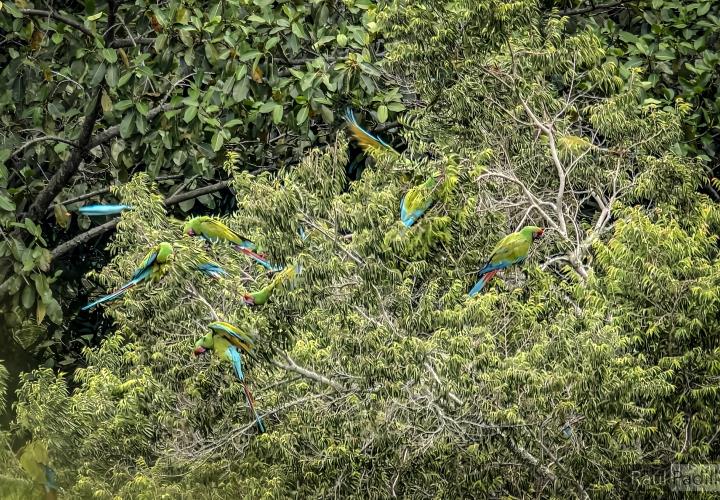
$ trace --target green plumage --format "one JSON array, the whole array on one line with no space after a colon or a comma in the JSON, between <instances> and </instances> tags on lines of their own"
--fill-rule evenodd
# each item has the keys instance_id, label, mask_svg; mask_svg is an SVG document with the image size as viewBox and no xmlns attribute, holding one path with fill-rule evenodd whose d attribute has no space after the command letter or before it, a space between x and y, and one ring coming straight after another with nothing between
<instances>
[{"instance_id":1,"label":"green plumage","mask_svg":"<svg viewBox=\"0 0 720 500\"><path fill-rule=\"evenodd\" d=\"M218 220L208 216L199 216L191 219L184 224L183 229L183 233L191 236L201 236L210 242L226 241L248 248L254 247L250 241L237 233Z\"/></svg>"}]
</instances>

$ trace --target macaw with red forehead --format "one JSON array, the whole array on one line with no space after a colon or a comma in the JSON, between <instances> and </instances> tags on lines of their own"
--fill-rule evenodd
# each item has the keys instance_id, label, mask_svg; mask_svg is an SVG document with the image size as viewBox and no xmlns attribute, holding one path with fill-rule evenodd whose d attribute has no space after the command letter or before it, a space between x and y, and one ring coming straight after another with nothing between
<instances>
[{"instance_id":1,"label":"macaw with red forehead","mask_svg":"<svg viewBox=\"0 0 720 500\"><path fill-rule=\"evenodd\" d=\"M545 229L535 226L525 226L520 231L512 233L506 236L497 244L485 266L479 272L479 280L468 293L472 297L481 291L484 287L495 275L499 271L507 268L515 264L522 263L527 257L532 242L543 235Z\"/></svg>"}]
</instances>

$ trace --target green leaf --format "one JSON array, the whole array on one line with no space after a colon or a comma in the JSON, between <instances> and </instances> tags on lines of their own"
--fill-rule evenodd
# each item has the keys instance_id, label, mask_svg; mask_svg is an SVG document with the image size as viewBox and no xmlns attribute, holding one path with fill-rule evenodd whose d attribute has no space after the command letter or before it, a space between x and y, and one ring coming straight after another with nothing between
<instances>
[{"instance_id":1,"label":"green leaf","mask_svg":"<svg viewBox=\"0 0 720 500\"><path fill-rule=\"evenodd\" d=\"M276 104L272 112L273 123L277 125L277 124L281 123L283 116L283 114L284 110L282 105L278 104Z\"/></svg>"},{"instance_id":2,"label":"green leaf","mask_svg":"<svg viewBox=\"0 0 720 500\"><path fill-rule=\"evenodd\" d=\"M388 117L388 108L384 105L382 105L378 107L377 114L378 120L381 124L382 123L386 122Z\"/></svg>"},{"instance_id":3,"label":"green leaf","mask_svg":"<svg viewBox=\"0 0 720 500\"><path fill-rule=\"evenodd\" d=\"M4 9L5 10L10 13L10 15L16 18L21 18L24 16L23 15L12 2L4 2L2 5L2 9L0 9L0 11Z\"/></svg>"},{"instance_id":4,"label":"green leaf","mask_svg":"<svg viewBox=\"0 0 720 500\"><path fill-rule=\"evenodd\" d=\"M185 123L189 123L194 120L197 114L198 110L198 106L188 106L185 111L183 116L183 120Z\"/></svg>"},{"instance_id":5,"label":"green leaf","mask_svg":"<svg viewBox=\"0 0 720 500\"><path fill-rule=\"evenodd\" d=\"M332 110L328 107L324 105L321 105L320 110L324 121L328 124L332 124L334 121L334 114Z\"/></svg>"},{"instance_id":6,"label":"green leaf","mask_svg":"<svg viewBox=\"0 0 720 500\"><path fill-rule=\"evenodd\" d=\"M116 50L112 48L105 48L101 50L101 53L104 59L111 64L115 64L117 62L118 58Z\"/></svg>"},{"instance_id":7,"label":"green leaf","mask_svg":"<svg viewBox=\"0 0 720 500\"><path fill-rule=\"evenodd\" d=\"M63 314L60 306L56 299L52 298L45 302L47 307L47 316L54 324L58 325L62 323Z\"/></svg>"},{"instance_id":8,"label":"green leaf","mask_svg":"<svg viewBox=\"0 0 720 500\"><path fill-rule=\"evenodd\" d=\"M118 77L117 66L113 65L108 67L105 73L105 79L108 84L110 88L115 88L118 83Z\"/></svg>"},{"instance_id":9,"label":"green leaf","mask_svg":"<svg viewBox=\"0 0 720 500\"><path fill-rule=\"evenodd\" d=\"M302 106L304 107L301 107L296 116L296 121L297 125L301 125L307 120L309 112L309 110L307 106Z\"/></svg>"},{"instance_id":10,"label":"green leaf","mask_svg":"<svg viewBox=\"0 0 720 500\"><path fill-rule=\"evenodd\" d=\"M35 303L35 291L33 286L28 285L24 287L21 299L22 304L25 309L30 309Z\"/></svg>"},{"instance_id":11,"label":"green leaf","mask_svg":"<svg viewBox=\"0 0 720 500\"><path fill-rule=\"evenodd\" d=\"M211 140L211 146L214 152L215 152L219 151L222 147L224 143L224 138L221 132L222 131L216 131Z\"/></svg>"},{"instance_id":12,"label":"green leaf","mask_svg":"<svg viewBox=\"0 0 720 500\"><path fill-rule=\"evenodd\" d=\"M344 47L347 45L348 39L346 35L341 33L336 36L336 40L339 47Z\"/></svg>"},{"instance_id":13,"label":"green leaf","mask_svg":"<svg viewBox=\"0 0 720 500\"><path fill-rule=\"evenodd\" d=\"M134 130L134 112L129 112L131 113L127 113L121 122L119 127L120 135L123 139L129 138L132 134Z\"/></svg>"},{"instance_id":14,"label":"green leaf","mask_svg":"<svg viewBox=\"0 0 720 500\"><path fill-rule=\"evenodd\" d=\"M194 41L192 36L188 30L182 29L178 31L178 33L182 43L189 48L194 46Z\"/></svg>"},{"instance_id":15,"label":"green leaf","mask_svg":"<svg viewBox=\"0 0 720 500\"><path fill-rule=\"evenodd\" d=\"M135 106L135 107L139 113L143 116L147 116L149 112L149 104L145 101L138 101Z\"/></svg>"},{"instance_id":16,"label":"green leaf","mask_svg":"<svg viewBox=\"0 0 720 500\"><path fill-rule=\"evenodd\" d=\"M275 108L276 104L274 101L267 101L260 106L259 111L259 112L264 114L273 112Z\"/></svg>"},{"instance_id":17,"label":"green leaf","mask_svg":"<svg viewBox=\"0 0 720 500\"><path fill-rule=\"evenodd\" d=\"M121 112L133 107L133 101L129 100L121 100L114 104L114 109Z\"/></svg>"},{"instance_id":18,"label":"green leaf","mask_svg":"<svg viewBox=\"0 0 720 500\"><path fill-rule=\"evenodd\" d=\"M16 210L16 206L14 202L8 197L4 194L0 193L0 208L9 212L13 212Z\"/></svg>"},{"instance_id":19,"label":"green leaf","mask_svg":"<svg viewBox=\"0 0 720 500\"><path fill-rule=\"evenodd\" d=\"M103 12L101 11L86 18L87 21L95 21L101 18L103 14Z\"/></svg>"},{"instance_id":20,"label":"green leaf","mask_svg":"<svg viewBox=\"0 0 720 500\"><path fill-rule=\"evenodd\" d=\"M112 101L106 92L105 93L104 89L101 95L101 104L102 110L104 114L110 113L112 111L113 107Z\"/></svg>"},{"instance_id":21,"label":"green leaf","mask_svg":"<svg viewBox=\"0 0 720 500\"><path fill-rule=\"evenodd\" d=\"M707 1L699 7L695 13L699 16L703 16L708 13L709 10L711 6L711 1Z\"/></svg>"},{"instance_id":22,"label":"green leaf","mask_svg":"<svg viewBox=\"0 0 720 500\"><path fill-rule=\"evenodd\" d=\"M307 37L303 28L301 24L296 22L293 22L291 26L291 30L294 35L301 39L306 39Z\"/></svg>"}]
</instances>

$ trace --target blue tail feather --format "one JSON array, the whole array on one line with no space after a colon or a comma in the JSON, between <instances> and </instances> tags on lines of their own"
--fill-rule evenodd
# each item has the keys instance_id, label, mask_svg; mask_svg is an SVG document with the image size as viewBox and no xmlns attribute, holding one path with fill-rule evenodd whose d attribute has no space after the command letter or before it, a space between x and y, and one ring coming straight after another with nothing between
<instances>
[{"instance_id":1,"label":"blue tail feather","mask_svg":"<svg viewBox=\"0 0 720 500\"><path fill-rule=\"evenodd\" d=\"M214 263L208 263L204 263L197 266L198 270L202 272L207 275L217 279L223 276L227 276L228 272L218 265Z\"/></svg>"},{"instance_id":2,"label":"blue tail feather","mask_svg":"<svg viewBox=\"0 0 720 500\"><path fill-rule=\"evenodd\" d=\"M235 371L236 375L242 384L247 403L256 421L256 425L260 433L264 433L266 430L263 420L256 412L252 395L247 387L245 383L243 370L242 367L242 357L240 351L234 346L229 346L226 351L230 357Z\"/></svg>"},{"instance_id":3,"label":"blue tail feather","mask_svg":"<svg viewBox=\"0 0 720 500\"><path fill-rule=\"evenodd\" d=\"M109 204L105 205L98 204L94 205L88 205L77 208L78 213L88 216L96 216L115 215L132 208L131 206L120 204Z\"/></svg>"},{"instance_id":4,"label":"blue tail feather","mask_svg":"<svg viewBox=\"0 0 720 500\"><path fill-rule=\"evenodd\" d=\"M486 275L482 275L484 276L473 286L469 293L469 296L472 297L478 294L484 287L486 283Z\"/></svg>"},{"instance_id":5,"label":"blue tail feather","mask_svg":"<svg viewBox=\"0 0 720 500\"><path fill-rule=\"evenodd\" d=\"M93 302L82 307L81 310L88 310L100 304L114 300L125 294L128 290L148 277L151 272L151 267L149 267L142 271L143 272L136 273L135 277L116 291L100 298Z\"/></svg>"}]
</instances>

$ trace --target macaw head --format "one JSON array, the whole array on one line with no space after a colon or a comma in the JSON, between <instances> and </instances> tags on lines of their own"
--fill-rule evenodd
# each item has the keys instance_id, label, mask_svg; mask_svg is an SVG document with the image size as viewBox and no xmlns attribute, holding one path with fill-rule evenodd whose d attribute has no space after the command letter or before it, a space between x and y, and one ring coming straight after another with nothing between
<instances>
[{"instance_id":1,"label":"macaw head","mask_svg":"<svg viewBox=\"0 0 720 500\"><path fill-rule=\"evenodd\" d=\"M250 306L255 305L255 301L251 294L247 294L249 293L244 293L243 296L243 301L244 301L246 305Z\"/></svg>"},{"instance_id":2,"label":"macaw head","mask_svg":"<svg viewBox=\"0 0 720 500\"><path fill-rule=\"evenodd\" d=\"M197 356L205 352L209 349L212 349L214 345L214 340L212 331L201 338L196 342L194 351L194 355Z\"/></svg>"},{"instance_id":3,"label":"macaw head","mask_svg":"<svg viewBox=\"0 0 720 500\"><path fill-rule=\"evenodd\" d=\"M183 236L186 236L193 237L197 235L196 231L194 229L194 220L196 219L192 219L188 221L183 225Z\"/></svg>"},{"instance_id":4,"label":"macaw head","mask_svg":"<svg viewBox=\"0 0 720 500\"><path fill-rule=\"evenodd\" d=\"M543 236L544 232L544 228L536 226L526 226L521 229L520 233L526 237L530 237L535 240Z\"/></svg>"}]
</instances>

